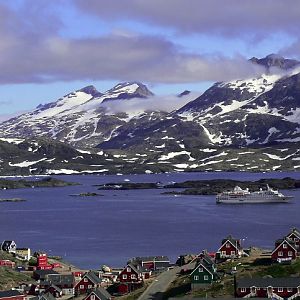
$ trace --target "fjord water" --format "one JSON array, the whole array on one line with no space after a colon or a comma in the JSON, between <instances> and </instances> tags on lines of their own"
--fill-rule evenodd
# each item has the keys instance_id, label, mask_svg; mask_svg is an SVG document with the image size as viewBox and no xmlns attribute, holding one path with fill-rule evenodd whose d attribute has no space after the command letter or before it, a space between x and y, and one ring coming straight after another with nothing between
<instances>
[{"instance_id":1,"label":"fjord water","mask_svg":"<svg viewBox=\"0 0 300 300\"><path fill-rule=\"evenodd\" d=\"M263 178L279 178L290 177L300 179L300 172L246 173L213 172L209 173L186 173L147 175L104 176L90 175L54 176L63 180L81 183L82 185L58 188L37 188L0 191L0 198L24 198L27 202L9 203L0 203L0 240L16 240L18 247L29 247L34 250L43 250L52 255L60 255L67 261L86 269L97 268L104 264L112 266L123 266L129 258L136 256L155 255L168 255L174 262L179 254L200 252L203 248L215 252L220 244L221 239L230 234L242 239L245 246L258 246L272 249L275 239L283 237L293 225L300 228L300 190L288 190L283 193L294 197L289 204L225 205L215 205L215 196L184 196L162 195L163 190L99 191L92 185L128 180L135 182L164 182L222 178L244 180L257 180ZM98 192L105 196L95 197L73 197L69 195L82 192Z\"/></svg>"}]
</instances>

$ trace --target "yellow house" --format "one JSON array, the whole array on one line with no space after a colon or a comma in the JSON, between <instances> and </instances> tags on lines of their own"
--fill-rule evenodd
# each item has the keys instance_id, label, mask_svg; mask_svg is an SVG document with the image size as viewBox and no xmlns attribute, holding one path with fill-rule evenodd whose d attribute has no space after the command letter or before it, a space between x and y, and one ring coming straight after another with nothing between
<instances>
[{"instance_id":1,"label":"yellow house","mask_svg":"<svg viewBox=\"0 0 300 300\"><path fill-rule=\"evenodd\" d=\"M16 251L15 256L16 254L16 257L27 260L30 260L31 256L31 252L30 248L17 248Z\"/></svg>"}]
</instances>

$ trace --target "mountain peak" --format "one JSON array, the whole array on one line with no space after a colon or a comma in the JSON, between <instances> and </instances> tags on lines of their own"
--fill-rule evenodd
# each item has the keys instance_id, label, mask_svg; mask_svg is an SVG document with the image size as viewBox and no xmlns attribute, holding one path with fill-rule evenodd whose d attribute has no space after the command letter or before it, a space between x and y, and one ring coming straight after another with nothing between
<instances>
[{"instance_id":1,"label":"mountain peak","mask_svg":"<svg viewBox=\"0 0 300 300\"><path fill-rule=\"evenodd\" d=\"M94 97L99 97L103 95L103 94L96 89L93 85L89 85L89 86L84 87L76 91L77 92L84 92L84 93L92 95Z\"/></svg>"},{"instance_id":2,"label":"mountain peak","mask_svg":"<svg viewBox=\"0 0 300 300\"><path fill-rule=\"evenodd\" d=\"M188 95L192 92L188 90L185 90L176 96L181 97L183 97Z\"/></svg>"},{"instance_id":3,"label":"mountain peak","mask_svg":"<svg viewBox=\"0 0 300 300\"><path fill-rule=\"evenodd\" d=\"M255 63L261 65L269 69L272 67L276 67L281 69L283 70L287 70L293 68L298 65L300 64L300 61L295 60L293 59L289 59L285 58L282 56L281 55L272 53L263 58L258 59L260 58L253 57L249 60L253 63Z\"/></svg>"},{"instance_id":4,"label":"mountain peak","mask_svg":"<svg viewBox=\"0 0 300 300\"><path fill-rule=\"evenodd\" d=\"M106 92L107 98L103 100L103 102L107 102L107 101L124 99L139 98L147 98L154 95L147 87L147 86L139 82L138 82L132 81L134 82L125 82L119 83L111 89Z\"/></svg>"}]
</instances>

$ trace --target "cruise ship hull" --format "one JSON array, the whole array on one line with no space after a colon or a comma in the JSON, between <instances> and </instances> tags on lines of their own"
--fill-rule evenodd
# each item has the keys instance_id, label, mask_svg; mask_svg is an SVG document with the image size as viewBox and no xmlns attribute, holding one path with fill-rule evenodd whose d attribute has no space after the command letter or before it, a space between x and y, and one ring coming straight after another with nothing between
<instances>
[{"instance_id":1,"label":"cruise ship hull","mask_svg":"<svg viewBox=\"0 0 300 300\"><path fill-rule=\"evenodd\" d=\"M272 197L268 198L264 197L238 197L232 198L228 197L224 197L220 196L222 197L217 197L216 202L218 204L249 204L275 203L288 203L292 196L278 197Z\"/></svg>"}]
</instances>

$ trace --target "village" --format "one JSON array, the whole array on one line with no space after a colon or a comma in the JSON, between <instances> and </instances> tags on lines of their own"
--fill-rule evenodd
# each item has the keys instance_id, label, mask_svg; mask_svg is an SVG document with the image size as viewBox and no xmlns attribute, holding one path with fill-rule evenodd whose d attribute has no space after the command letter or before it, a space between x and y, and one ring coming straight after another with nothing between
<instances>
[{"instance_id":1,"label":"village","mask_svg":"<svg viewBox=\"0 0 300 300\"><path fill-rule=\"evenodd\" d=\"M241 240L229 235L220 242L220 246L215 253L204 250L196 255L180 255L176 264L172 264L167 256L136 257L129 259L123 268L111 268L105 265L99 270L81 270L54 257L49 257L44 251L37 251L32 254L30 248L18 248L16 242L11 240L2 241L0 255L0 270L7 278L13 274L21 274L25 276L6 284L6 289L0 291L0 300L52 300L59 299L108 300L113 298L128 299L136 299L146 295L149 288L164 274L173 272L175 276L170 285L165 287L163 299L175 297L188 298L270 298L280 300L286 299L291 300L300 298L300 231L293 227L284 237L274 241L274 250L267 251L252 247L248 249L243 249ZM151 295L151 299L156 299L155 295ZM0 278L0 288L2 283ZM17 285L8 286L17 283Z\"/></svg>"}]
</instances>

